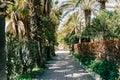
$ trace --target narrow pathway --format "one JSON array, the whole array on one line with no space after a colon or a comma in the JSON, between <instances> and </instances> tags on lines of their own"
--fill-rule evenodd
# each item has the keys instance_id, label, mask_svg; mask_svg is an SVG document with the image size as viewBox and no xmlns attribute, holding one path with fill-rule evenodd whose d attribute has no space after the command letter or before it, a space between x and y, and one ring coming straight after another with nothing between
<instances>
[{"instance_id":1,"label":"narrow pathway","mask_svg":"<svg viewBox=\"0 0 120 80\"><path fill-rule=\"evenodd\" d=\"M85 71L82 67L83 66L81 66L72 58L73 57L68 54L70 53L64 53L66 52L59 53L58 51L57 56L54 57L53 60L48 62L47 67L47 68L40 78L39 80L94 80L90 74Z\"/></svg>"}]
</instances>

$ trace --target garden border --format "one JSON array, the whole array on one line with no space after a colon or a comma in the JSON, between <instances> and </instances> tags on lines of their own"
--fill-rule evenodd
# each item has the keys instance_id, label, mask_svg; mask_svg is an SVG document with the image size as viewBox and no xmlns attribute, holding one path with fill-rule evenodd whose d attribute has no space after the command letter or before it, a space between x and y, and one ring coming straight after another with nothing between
<instances>
[{"instance_id":1,"label":"garden border","mask_svg":"<svg viewBox=\"0 0 120 80\"><path fill-rule=\"evenodd\" d=\"M91 70L92 69L85 67L87 66L82 65L82 64L77 58L76 59L74 55L72 55L73 57L79 64L80 65L89 73L90 73L91 76L96 80L104 80L99 76L101 75L99 75Z\"/></svg>"}]
</instances>

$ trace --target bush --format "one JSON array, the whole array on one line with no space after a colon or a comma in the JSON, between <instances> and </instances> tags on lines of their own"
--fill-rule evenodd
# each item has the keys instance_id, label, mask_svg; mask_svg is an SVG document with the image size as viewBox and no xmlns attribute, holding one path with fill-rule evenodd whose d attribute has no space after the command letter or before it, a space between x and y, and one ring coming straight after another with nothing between
<instances>
[{"instance_id":1,"label":"bush","mask_svg":"<svg viewBox=\"0 0 120 80\"><path fill-rule=\"evenodd\" d=\"M95 60L95 57L93 56L84 56L80 58L81 63L84 65L89 67L91 64L91 62Z\"/></svg>"},{"instance_id":2,"label":"bush","mask_svg":"<svg viewBox=\"0 0 120 80\"><path fill-rule=\"evenodd\" d=\"M7 63L6 65L7 71L7 79L9 80L14 79L15 76L19 74L31 72L34 67L36 63L36 58L38 49L37 51L37 43L34 41L30 41L23 39L19 40L18 38L10 36L10 38L8 35L6 42L6 51L7 61L6 59Z\"/></svg>"},{"instance_id":3,"label":"bush","mask_svg":"<svg viewBox=\"0 0 120 80\"><path fill-rule=\"evenodd\" d=\"M118 65L113 61L109 61L106 59L95 59L95 57L91 55L87 56L89 55L84 56L74 53L72 53L74 57L78 59L85 67L90 68L91 68L91 70L98 74L105 80L117 80L119 76Z\"/></svg>"},{"instance_id":4,"label":"bush","mask_svg":"<svg viewBox=\"0 0 120 80\"><path fill-rule=\"evenodd\" d=\"M115 62L106 60L107 59L102 59L104 60L94 60L91 65L92 66L90 66L93 71L100 75L103 79L108 80L117 80L118 76L119 78L118 72L119 74L118 67Z\"/></svg>"},{"instance_id":5,"label":"bush","mask_svg":"<svg viewBox=\"0 0 120 80\"><path fill-rule=\"evenodd\" d=\"M36 77L34 76L37 74L43 73L42 72L45 70L43 68L34 68L32 72L24 74L21 74L19 75L14 79L19 80L31 80Z\"/></svg>"},{"instance_id":6,"label":"bush","mask_svg":"<svg viewBox=\"0 0 120 80\"><path fill-rule=\"evenodd\" d=\"M119 28L120 24L119 21L120 23L120 11L114 10L116 11L101 11L100 14L93 19L92 20L92 26L89 28L92 28L91 31L88 31L92 33L92 32L95 33L90 35L90 36L93 36L93 39L96 34L100 34L100 32L104 32L103 37L104 39L119 38L120 38L120 26Z\"/></svg>"},{"instance_id":7,"label":"bush","mask_svg":"<svg viewBox=\"0 0 120 80\"><path fill-rule=\"evenodd\" d=\"M84 56L77 54L74 53L73 56L75 56L75 58L76 58L84 65L89 67L90 66L92 61L95 60L95 57L91 55L87 56L89 55L85 56Z\"/></svg>"}]
</instances>

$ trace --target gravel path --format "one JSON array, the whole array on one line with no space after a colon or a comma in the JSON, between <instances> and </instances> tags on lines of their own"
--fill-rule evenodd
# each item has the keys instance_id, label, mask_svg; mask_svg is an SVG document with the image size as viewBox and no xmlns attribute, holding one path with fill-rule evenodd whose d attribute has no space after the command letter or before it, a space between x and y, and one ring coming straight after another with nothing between
<instances>
[{"instance_id":1,"label":"gravel path","mask_svg":"<svg viewBox=\"0 0 120 80\"><path fill-rule=\"evenodd\" d=\"M47 67L45 71L40 77L39 79L35 79L38 80L94 80L90 74L85 71L82 67L82 66L79 65L69 54L70 53L61 53L57 52L57 56L54 57L52 61L48 61L48 64L46 64Z\"/></svg>"}]
</instances>

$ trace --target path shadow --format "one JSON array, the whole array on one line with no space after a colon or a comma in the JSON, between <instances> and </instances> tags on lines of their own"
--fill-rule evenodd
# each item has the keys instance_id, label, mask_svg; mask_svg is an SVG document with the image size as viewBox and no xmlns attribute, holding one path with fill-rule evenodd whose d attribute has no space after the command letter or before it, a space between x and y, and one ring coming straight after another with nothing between
<instances>
[{"instance_id":1,"label":"path shadow","mask_svg":"<svg viewBox=\"0 0 120 80\"><path fill-rule=\"evenodd\" d=\"M80 64L76 62L74 58L73 59L71 55L68 54L70 53L57 53L55 57L54 56L53 60L47 62L49 63L45 65L47 66L45 70L45 71L42 75L38 75L36 76L36 80L94 80L89 73L86 72L83 67L79 65Z\"/></svg>"}]
</instances>

